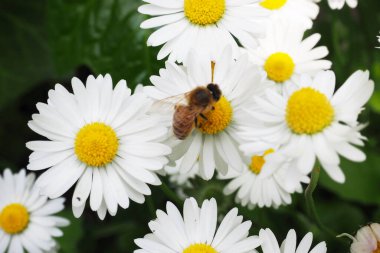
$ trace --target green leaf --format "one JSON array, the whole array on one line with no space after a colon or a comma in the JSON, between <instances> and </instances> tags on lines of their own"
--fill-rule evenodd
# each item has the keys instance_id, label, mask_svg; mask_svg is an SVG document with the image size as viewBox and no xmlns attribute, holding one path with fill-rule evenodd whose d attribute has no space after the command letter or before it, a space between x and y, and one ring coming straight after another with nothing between
<instances>
[{"instance_id":1,"label":"green leaf","mask_svg":"<svg viewBox=\"0 0 380 253\"><path fill-rule=\"evenodd\" d=\"M66 218L70 220L70 225L62 229L64 236L59 238L57 238L58 244L60 249L59 252L68 253L79 253L79 241L83 235L82 223L83 219L76 219L73 215L71 211L67 209L60 213L60 216ZM67 205L67 200L66 203Z\"/></svg>"},{"instance_id":2,"label":"green leaf","mask_svg":"<svg viewBox=\"0 0 380 253\"><path fill-rule=\"evenodd\" d=\"M380 178L380 158L375 150L368 149L364 152L367 154L367 160L362 163L355 163L342 158L341 167L346 177L346 182L342 184L337 183L327 176L325 172L321 173L321 179L320 181L322 186L338 195L342 198L347 200L354 201L365 204L380 204L379 186Z\"/></svg>"},{"instance_id":3,"label":"green leaf","mask_svg":"<svg viewBox=\"0 0 380 253\"><path fill-rule=\"evenodd\" d=\"M344 201L334 199L334 201L321 201L316 203L317 210L323 224L328 225L329 229L334 230L337 234L346 233L351 233L355 232L359 224L366 224L366 219L364 213L357 207ZM348 221L346 222L335 222L337 221Z\"/></svg>"},{"instance_id":4,"label":"green leaf","mask_svg":"<svg viewBox=\"0 0 380 253\"><path fill-rule=\"evenodd\" d=\"M139 27L145 17L137 12L137 7L143 3L139 1L131 1L109 0L101 1L93 0L71 1L57 0L59 1L49 1L48 8L49 31L51 44L53 50L56 67L60 73L69 73L75 69L78 65L87 65L97 74L103 74L110 73L114 80L126 79L129 83L130 88L141 82L148 82L149 76L157 72L162 63L156 60L157 49L148 48L146 45L147 38L150 32L144 30Z\"/></svg>"},{"instance_id":5,"label":"green leaf","mask_svg":"<svg viewBox=\"0 0 380 253\"><path fill-rule=\"evenodd\" d=\"M8 0L0 2L0 46L1 50L0 65L0 110L4 108L7 104L26 92L42 80L52 77L53 71L51 57L44 26L45 22L44 7L45 9L45 1L33 1Z\"/></svg>"}]
</instances>

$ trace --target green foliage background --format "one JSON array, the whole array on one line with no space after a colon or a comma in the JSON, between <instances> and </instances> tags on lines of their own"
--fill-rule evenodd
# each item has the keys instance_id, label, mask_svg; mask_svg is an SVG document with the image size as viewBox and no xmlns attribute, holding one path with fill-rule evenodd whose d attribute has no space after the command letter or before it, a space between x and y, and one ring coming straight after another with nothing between
<instances>
[{"instance_id":1,"label":"green foliage background","mask_svg":"<svg viewBox=\"0 0 380 253\"><path fill-rule=\"evenodd\" d=\"M69 87L71 77L77 76L83 80L90 74L101 74L110 73L115 81L125 78L131 88L140 83L149 84L148 77L157 73L163 62L156 61L157 50L146 47L146 40L151 31L142 31L138 26L145 17L137 13L136 9L142 2L138 0L0 0L0 172L7 166L16 171L27 166L29 152L25 147L25 141L40 139L26 125L32 113L36 113L35 103L47 101L47 92L58 82ZM341 11L330 10L324 1L321 5L321 12L310 33L318 32L322 34L321 44L327 45L330 50L328 58L332 61L338 84L342 84L351 73L358 69L370 69L372 78L378 85L366 111L361 114L362 121L371 123L363 132L369 138L365 150L368 157L366 162L357 164L343 160L342 166L348 179L344 185L335 184L322 172L318 187L314 195L317 210L323 226L318 226L313 217L307 216L305 199L302 194L293 195L293 205L275 210L266 208L252 210L238 208L243 215L254 222L252 233L257 233L260 227L270 227L282 241L289 228L295 228L300 235L310 231L314 232L316 240L327 240L329 252L349 252L350 240L343 238L337 239L335 235L346 232L353 234L361 226L371 222L380 222L380 132L378 127L380 122L380 49L374 49L380 45L376 38L380 29L380 0L359 0L359 8L352 10L346 7ZM59 241L63 253L96 252L132 252L136 247L132 241L148 232L147 222L155 217L155 209L164 208L164 204L171 196L168 192L172 186L164 179L166 186L154 188L152 197L148 197L145 205L134 204L127 210L120 209L116 217L108 217L102 223L93 212L86 212L81 219L74 219L71 212L71 191L66 194L68 208L61 214L72 220L72 225L64 230L65 234ZM234 206L233 197L223 197L222 190L225 182L216 181L206 182L194 180L195 189L187 193L201 200L213 196L217 198L221 215Z\"/></svg>"}]
</instances>

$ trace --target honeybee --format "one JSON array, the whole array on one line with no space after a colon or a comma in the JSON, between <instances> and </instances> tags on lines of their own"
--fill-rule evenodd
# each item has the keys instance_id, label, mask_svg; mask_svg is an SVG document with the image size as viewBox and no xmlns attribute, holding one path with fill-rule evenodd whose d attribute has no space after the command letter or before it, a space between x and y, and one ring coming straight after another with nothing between
<instances>
[{"instance_id":1,"label":"honeybee","mask_svg":"<svg viewBox=\"0 0 380 253\"><path fill-rule=\"evenodd\" d=\"M209 111L214 109L214 105L220 98L222 94L221 90L217 84L210 83L205 87L200 86L187 93L184 94L187 104L175 104L175 111L173 117L172 126L174 135L179 139L183 140L190 134L195 127L200 127L198 120L198 116L202 117L205 121L207 119L204 114Z\"/></svg>"}]
</instances>

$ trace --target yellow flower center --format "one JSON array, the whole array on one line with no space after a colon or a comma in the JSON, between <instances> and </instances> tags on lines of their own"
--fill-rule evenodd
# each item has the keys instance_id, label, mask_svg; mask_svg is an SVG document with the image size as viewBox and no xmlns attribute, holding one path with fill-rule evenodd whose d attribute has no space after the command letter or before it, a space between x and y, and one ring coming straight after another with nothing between
<instances>
[{"instance_id":1,"label":"yellow flower center","mask_svg":"<svg viewBox=\"0 0 380 253\"><path fill-rule=\"evenodd\" d=\"M118 150L119 143L115 131L109 126L103 123L96 122L86 125L80 129L76 136L75 143L75 152L79 160L85 163L89 166L100 167L112 162Z\"/></svg>"},{"instance_id":2,"label":"yellow flower center","mask_svg":"<svg viewBox=\"0 0 380 253\"><path fill-rule=\"evenodd\" d=\"M266 61L264 67L265 71L267 72L268 78L276 82L283 82L287 80L292 76L294 69L295 65L292 59L288 54L282 52L278 52L269 56Z\"/></svg>"},{"instance_id":3,"label":"yellow flower center","mask_svg":"<svg viewBox=\"0 0 380 253\"><path fill-rule=\"evenodd\" d=\"M377 248L371 253L380 253L380 243L378 240L377 244Z\"/></svg>"},{"instance_id":4,"label":"yellow flower center","mask_svg":"<svg viewBox=\"0 0 380 253\"><path fill-rule=\"evenodd\" d=\"M29 220L29 214L25 206L22 205L17 203L14 203L4 207L0 214L0 228L2 228L6 233L11 234L16 234L21 232L28 226Z\"/></svg>"},{"instance_id":5,"label":"yellow flower center","mask_svg":"<svg viewBox=\"0 0 380 253\"><path fill-rule=\"evenodd\" d=\"M324 94L312 88L308 87L307 88L303 88L293 93L289 99L287 103L286 114L286 121L289 127L294 133L299 134L313 134L317 133L321 131L325 128L330 125L333 120L334 116L334 110L330 102Z\"/></svg>"},{"instance_id":6,"label":"yellow flower center","mask_svg":"<svg viewBox=\"0 0 380 253\"><path fill-rule=\"evenodd\" d=\"M249 167L252 172L257 175L260 173L262 168L265 163L265 156L269 154L274 152L274 150L272 149L267 149L262 156L257 156L259 155L252 156L251 161L251 163Z\"/></svg>"},{"instance_id":7,"label":"yellow flower center","mask_svg":"<svg viewBox=\"0 0 380 253\"><path fill-rule=\"evenodd\" d=\"M214 104L214 109L207 112L203 114L207 119L200 116L199 115L197 119L198 123L198 128L202 133L209 134L216 134L224 130L230 123L232 119L233 111L232 107L229 101L223 96L222 96L217 103Z\"/></svg>"},{"instance_id":8,"label":"yellow flower center","mask_svg":"<svg viewBox=\"0 0 380 253\"><path fill-rule=\"evenodd\" d=\"M264 0L260 2L260 5L265 8L270 10L274 10L279 9L284 5L286 4L287 0Z\"/></svg>"},{"instance_id":9,"label":"yellow flower center","mask_svg":"<svg viewBox=\"0 0 380 253\"><path fill-rule=\"evenodd\" d=\"M225 12L226 6L225 0L184 0L184 11L185 15L190 22L197 25L204 26L214 24L218 22L223 16Z\"/></svg>"},{"instance_id":10,"label":"yellow flower center","mask_svg":"<svg viewBox=\"0 0 380 253\"><path fill-rule=\"evenodd\" d=\"M183 253L218 253L214 248L209 245L201 243L197 244L194 244L190 246L183 251Z\"/></svg>"}]
</instances>

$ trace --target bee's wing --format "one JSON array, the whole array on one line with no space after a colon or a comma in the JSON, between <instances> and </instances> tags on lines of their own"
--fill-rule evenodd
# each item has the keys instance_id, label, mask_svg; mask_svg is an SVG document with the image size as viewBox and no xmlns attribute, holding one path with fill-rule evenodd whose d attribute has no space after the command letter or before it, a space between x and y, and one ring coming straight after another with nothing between
<instances>
[{"instance_id":1,"label":"bee's wing","mask_svg":"<svg viewBox=\"0 0 380 253\"><path fill-rule=\"evenodd\" d=\"M156 112L169 111L173 111L177 105L188 105L188 100L187 98L190 92L186 92L188 93L184 93L172 96L159 100L156 101L152 104L151 111Z\"/></svg>"}]
</instances>

